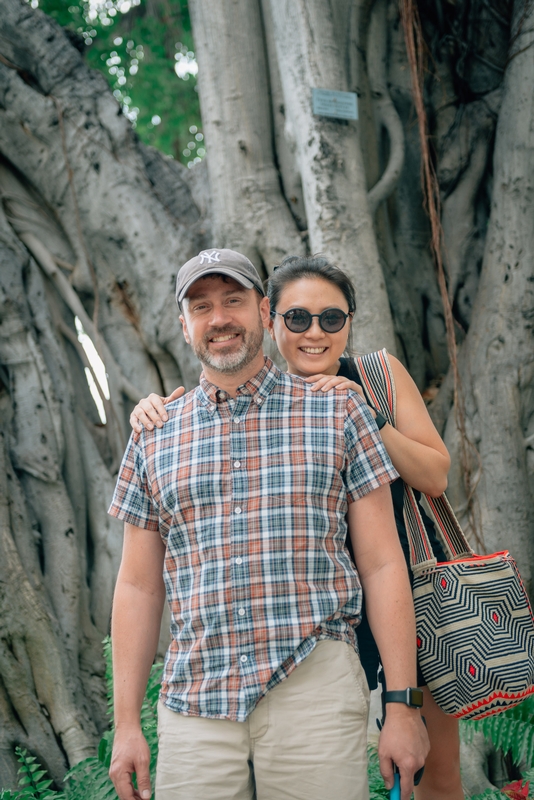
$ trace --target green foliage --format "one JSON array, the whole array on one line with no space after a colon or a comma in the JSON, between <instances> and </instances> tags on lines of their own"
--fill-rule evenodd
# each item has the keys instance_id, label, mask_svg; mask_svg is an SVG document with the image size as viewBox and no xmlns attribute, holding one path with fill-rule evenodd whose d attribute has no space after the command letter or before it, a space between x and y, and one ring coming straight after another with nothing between
<instances>
[{"instance_id":1,"label":"green foliage","mask_svg":"<svg viewBox=\"0 0 534 800\"><path fill-rule=\"evenodd\" d=\"M505 800L505 796L499 789L494 789L488 788L483 793L471 796L471 800Z\"/></svg>"},{"instance_id":2,"label":"green foliage","mask_svg":"<svg viewBox=\"0 0 534 800\"><path fill-rule=\"evenodd\" d=\"M482 731L485 737L505 753L510 752L515 765L524 762L530 767L534 767L534 698L530 697L517 706L499 714L490 716L481 720L462 722L460 728L462 737L465 741L469 741L475 731Z\"/></svg>"},{"instance_id":3,"label":"green foliage","mask_svg":"<svg viewBox=\"0 0 534 800\"><path fill-rule=\"evenodd\" d=\"M191 166L201 160L205 153L196 85L196 65L187 0L29 0L33 7L39 7L72 33L90 66L104 74L115 96L143 141Z\"/></svg>"},{"instance_id":4,"label":"green foliage","mask_svg":"<svg viewBox=\"0 0 534 800\"><path fill-rule=\"evenodd\" d=\"M18 759L21 765L19 769L19 790L0 790L0 800L117 800L117 795L108 774L111 758L113 742L113 729L104 734L99 744L97 756L87 758L73 766L64 777L65 788L62 793L51 789L52 781L44 778L46 774L34 757L28 755L27 751L20 748L16 750ZM150 771L152 786L154 786L158 744L157 737L157 705L162 672L162 664L154 664L151 670L141 713L141 727L150 748L151 756ZM108 712L113 724L113 685L111 647L110 637L106 637L103 644L106 669Z\"/></svg>"},{"instance_id":5,"label":"green foliage","mask_svg":"<svg viewBox=\"0 0 534 800\"><path fill-rule=\"evenodd\" d=\"M19 777L19 790L14 792L7 790L0 790L0 800L65 800L65 795L52 789L52 781L46 777L46 771L41 768L35 757L29 755L26 749L20 748L15 749L20 766L18 771Z\"/></svg>"}]
</instances>

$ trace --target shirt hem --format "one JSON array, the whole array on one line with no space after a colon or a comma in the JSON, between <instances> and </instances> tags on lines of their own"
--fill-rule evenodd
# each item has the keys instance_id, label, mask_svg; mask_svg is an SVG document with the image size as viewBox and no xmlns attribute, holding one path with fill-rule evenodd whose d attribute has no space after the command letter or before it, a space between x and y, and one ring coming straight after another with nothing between
<instances>
[{"instance_id":1,"label":"shirt hem","mask_svg":"<svg viewBox=\"0 0 534 800\"><path fill-rule=\"evenodd\" d=\"M367 483L366 485L357 490L347 491L347 502L350 503L354 502L370 493L372 491L386 484L391 484L401 476L396 471L375 475L372 482Z\"/></svg>"},{"instance_id":2,"label":"shirt hem","mask_svg":"<svg viewBox=\"0 0 534 800\"><path fill-rule=\"evenodd\" d=\"M152 531L159 531L160 529L159 522L152 522L134 515L112 505L108 510L108 514L111 516L140 528Z\"/></svg>"}]
</instances>

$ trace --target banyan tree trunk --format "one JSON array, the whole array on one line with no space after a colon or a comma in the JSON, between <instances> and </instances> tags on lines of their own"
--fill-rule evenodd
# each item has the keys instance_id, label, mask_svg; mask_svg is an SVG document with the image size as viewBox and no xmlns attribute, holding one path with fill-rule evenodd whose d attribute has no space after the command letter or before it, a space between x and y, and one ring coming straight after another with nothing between
<instances>
[{"instance_id":1,"label":"banyan tree trunk","mask_svg":"<svg viewBox=\"0 0 534 800\"><path fill-rule=\"evenodd\" d=\"M285 254L322 252L349 272L357 287L356 346L363 351L385 346L403 361L432 404L431 411L453 454L449 493L477 548L512 550L529 586L534 561L532 520L534 428L532 109L534 65L532 2L519 0L513 6L496 0L419 3L424 104L440 203L448 297L455 322L460 384L454 385L421 174L421 140L398 0L219 0L190 0L199 71L199 94L208 154L206 162L190 170L141 143L100 75L87 69L80 54L57 24L22 0L1 0L0 39L0 752L0 786L15 785L15 745L27 746L59 782L66 768L92 752L106 721L101 641L108 631L111 599L121 546L121 526L105 514L128 433L128 412L140 395L196 385L200 368L182 339L173 289L177 268L202 247L227 246L243 250L266 276ZM360 119L352 121L314 116L311 106L311 88L357 92ZM104 361L110 396L99 390L107 421L103 424L88 388L85 370L94 370L82 346L82 327ZM401 0L405 19L417 24L414 3Z\"/></svg>"},{"instance_id":2,"label":"banyan tree trunk","mask_svg":"<svg viewBox=\"0 0 534 800\"><path fill-rule=\"evenodd\" d=\"M0 786L15 785L14 745L27 746L58 781L68 766L93 753L98 736L107 725L101 641L108 632L112 592L120 558L122 526L105 514L128 433L127 416L135 400L151 390L166 392L181 383L194 386L199 370L181 336L173 289L177 266L200 249L210 229L189 188L189 170L141 145L101 76L89 70L62 30L44 14L17 0L2 3L0 78L0 375L1 386L0 499ZM103 425L88 389L85 371L90 366L78 336L77 323L92 340L106 367L110 397L101 392L107 420Z\"/></svg>"}]
</instances>

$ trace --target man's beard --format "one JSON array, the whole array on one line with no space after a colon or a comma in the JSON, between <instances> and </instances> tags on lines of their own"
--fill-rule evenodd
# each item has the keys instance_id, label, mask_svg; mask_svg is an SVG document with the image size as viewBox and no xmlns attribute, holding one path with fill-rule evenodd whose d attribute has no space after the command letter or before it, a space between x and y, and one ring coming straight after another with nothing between
<instances>
[{"instance_id":1,"label":"man's beard","mask_svg":"<svg viewBox=\"0 0 534 800\"><path fill-rule=\"evenodd\" d=\"M263 327L260 323L256 329L252 331L231 326L212 329L199 344L192 343L193 351L201 363L220 373L229 374L234 374L239 372L254 360L263 345ZM231 350L233 340L229 341L229 352L221 351L214 353L209 351L209 340L214 337L232 333L241 334L241 344L237 350Z\"/></svg>"}]
</instances>

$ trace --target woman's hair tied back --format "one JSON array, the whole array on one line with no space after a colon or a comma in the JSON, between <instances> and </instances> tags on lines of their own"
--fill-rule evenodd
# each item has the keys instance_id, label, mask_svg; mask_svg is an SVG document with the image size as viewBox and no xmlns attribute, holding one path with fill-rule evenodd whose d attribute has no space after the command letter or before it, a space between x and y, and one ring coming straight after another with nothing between
<instances>
[{"instance_id":1,"label":"woman's hair tied back","mask_svg":"<svg viewBox=\"0 0 534 800\"><path fill-rule=\"evenodd\" d=\"M341 269L330 262L323 255L303 256L289 255L281 263L273 268L273 273L268 280L266 289L270 302L272 310L276 310L281 295L285 287L298 280L305 278L319 278L333 284L341 291L347 302L349 313L353 314L356 310L356 294L354 285L348 275Z\"/></svg>"}]
</instances>

